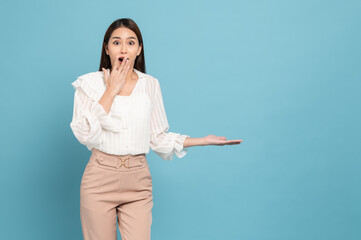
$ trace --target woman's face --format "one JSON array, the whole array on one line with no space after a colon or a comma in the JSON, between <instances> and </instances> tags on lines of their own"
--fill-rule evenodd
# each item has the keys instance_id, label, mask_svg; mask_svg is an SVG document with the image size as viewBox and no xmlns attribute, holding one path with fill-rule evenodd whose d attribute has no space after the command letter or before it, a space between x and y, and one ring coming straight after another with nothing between
<instances>
[{"instance_id":1,"label":"woman's face","mask_svg":"<svg viewBox=\"0 0 361 240\"><path fill-rule=\"evenodd\" d=\"M138 38L135 33L131 30L125 27L121 27L113 31L108 43L105 47L105 52L109 55L111 63L113 69L114 62L115 60L119 61L119 58L123 57L125 58L129 58L129 62L130 70L132 70L135 62L136 57L141 53L142 48L139 44Z\"/></svg>"}]
</instances>

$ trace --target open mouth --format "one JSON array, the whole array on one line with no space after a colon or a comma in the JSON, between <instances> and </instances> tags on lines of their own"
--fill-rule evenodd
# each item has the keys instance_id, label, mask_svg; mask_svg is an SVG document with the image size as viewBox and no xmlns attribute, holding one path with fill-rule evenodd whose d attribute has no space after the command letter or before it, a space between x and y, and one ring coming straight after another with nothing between
<instances>
[{"instance_id":1,"label":"open mouth","mask_svg":"<svg viewBox=\"0 0 361 240\"><path fill-rule=\"evenodd\" d=\"M121 63L124 59L124 57L121 57L117 59L120 61ZM127 58L128 60L130 59L128 58Z\"/></svg>"}]
</instances>

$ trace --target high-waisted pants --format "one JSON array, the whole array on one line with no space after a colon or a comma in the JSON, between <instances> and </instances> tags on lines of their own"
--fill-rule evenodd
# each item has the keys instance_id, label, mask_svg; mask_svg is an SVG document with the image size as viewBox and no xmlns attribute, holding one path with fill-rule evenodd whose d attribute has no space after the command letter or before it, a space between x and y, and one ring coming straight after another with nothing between
<instances>
[{"instance_id":1,"label":"high-waisted pants","mask_svg":"<svg viewBox=\"0 0 361 240\"><path fill-rule=\"evenodd\" d=\"M152 180L147 160L145 154L133 155L114 155L105 153L97 149L93 148L91 156L82 176L80 192L80 213L83 236L85 240L117 240L117 234L116 225L118 225L122 240L150 240L152 219L153 196L152 191Z\"/></svg>"}]
</instances>

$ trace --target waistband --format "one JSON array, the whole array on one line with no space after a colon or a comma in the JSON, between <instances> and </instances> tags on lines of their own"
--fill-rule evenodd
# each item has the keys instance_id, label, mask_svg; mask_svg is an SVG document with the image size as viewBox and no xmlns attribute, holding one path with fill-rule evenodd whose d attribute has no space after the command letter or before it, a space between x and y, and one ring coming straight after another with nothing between
<instances>
[{"instance_id":1,"label":"waistband","mask_svg":"<svg viewBox=\"0 0 361 240\"><path fill-rule=\"evenodd\" d=\"M118 171L131 171L145 167L149 166L145 154L141 154L133 155L129 154L125 155L115 155L106 153L99 150L95 148L93 148L91 156L89 162L90 165L94 165L98 167L104 168L109 170Z\"/></svg>"}]
</instances>

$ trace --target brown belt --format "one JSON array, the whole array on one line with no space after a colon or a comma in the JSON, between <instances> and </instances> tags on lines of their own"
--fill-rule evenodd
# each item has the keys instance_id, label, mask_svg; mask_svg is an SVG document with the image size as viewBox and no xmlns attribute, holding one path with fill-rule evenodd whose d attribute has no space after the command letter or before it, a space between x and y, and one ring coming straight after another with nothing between
<instances>
[{"instance_id":1,"label":"brown belt","mask_svg":"<svg viewBox=\"0 0 361 240\"><path fill-rule=\"evenodd\" d=\"M94 148L93 153L94 154L97 161L100 165L102 165L116 168L117 169L122 167L129 168L137 167L141 166L146 162L146 158L145 154L131 155L132 154L124 155L114 155L105 153L99 150Z\"/></svg>"}]
</instances>

